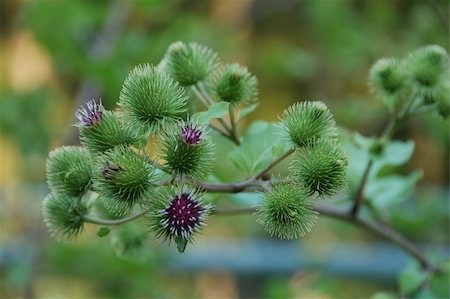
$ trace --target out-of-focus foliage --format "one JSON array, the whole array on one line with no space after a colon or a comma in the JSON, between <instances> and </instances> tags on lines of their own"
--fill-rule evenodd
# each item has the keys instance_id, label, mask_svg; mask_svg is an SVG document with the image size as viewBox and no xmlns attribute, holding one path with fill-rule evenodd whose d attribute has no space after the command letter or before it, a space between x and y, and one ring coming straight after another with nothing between
<instances>
[{"instance_id":1,"label":"out-of-focus foliage","mask_svg":"<svg viewBox=\"0 0 450 299\"><path fill-rule=\"evenodd\" d=\"M435 44L448 48L448 0L430 0L362 1L358 0L208 1L86 1L3 1L1 9L0 147L1 161L0 179L1 213L0 286L3 298L35 295L39 297L62 296L70 298L93 297L206 297L212 294L217 298L224 294L256 296L271 298L308 297L343 298L368 297L380 290L387 290L374 298L386 298L397 291L393 283L358 281L304 270L294 275L265 277L262 284L250 286L246 278L223 272L162 274L166 260L160 256L165 249L152 244L148 258L139 262L119 259L103 239L96 238L94 229L87 227L86 236L75 245L61 245L49 240L38 207L45 194L45 161L48 151L63 144L78 144L72 113L76 107L92 98L101 98L109 110L118 99L122 83L133 66L142 63L158 63L169 44L176 40L201 42L216 50L226 63L237 61L258 78L260 105L240 126L244 133L249 121L259 118L273 121L292 102L304 100L324 100L334 113L337 123L352 130L357 129L368 137L380 131L387 118L387 110L368 92L367 77L370 66L379 57L401 55L426 44ZM414 240L427 244L448 246L448 146L449 138L448 123L431 116L422 116L402 127L396 137L401 140L414 139L416 144L400 141L392 142L377 160L371 179L374 184L366 190L367 196L374 205L389 207L387 216L396 227ZM320 222L313 235L302 243L320 249L337 238L361 243L369 236L343 224ZM200 243L215 238L264 236L262 230L252 229L247 218L234 217L228 220L214 218ZM224 180L237 177L240 169L253 174L265 164L277 149L259 153L254 165L242 165L239 155L252 155L251 144L243 151L229 155L233 163L215 162L214 174ZM367 160L365 148L370 145L371 138L349 134L346 146L352 172ZM118 255L127 256L138 252L139 232L129 234L112 230ZM400 279L400 291L414 289L415 272L408 267ZM225 157L234 146L219 136L213 135L219 155ZM449 293L443 278L432 282L429 291L438 297ZM230 196L231 202L250 204L261 198L241 194ZM262 123L269 133L260 139L249 137L248 142L265 142L275 128L269 123ZM218 117L228 107L217 107L201 118ZM412 188L419 179L419 189L410 200ZM395 157L404 157L404 163L393 163ZM281 164L278 170L286 171L288 164ZM392 175L398 169L404 176ZM428 296L417 291L414 296ZM257 129L249 127L249 134Z\"/></svg>"}]
</instances>

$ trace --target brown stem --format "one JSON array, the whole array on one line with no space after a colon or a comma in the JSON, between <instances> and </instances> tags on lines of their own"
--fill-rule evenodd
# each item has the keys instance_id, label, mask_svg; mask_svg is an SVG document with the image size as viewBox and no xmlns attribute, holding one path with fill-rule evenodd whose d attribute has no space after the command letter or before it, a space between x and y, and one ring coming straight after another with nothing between
<instances>
[{"instance_id":1,"label":"brown stem","mask_svg":"<svg viewBox=\"0 0 450 299\"><path fill-rule=\"evenodd\" d=\"M423 268L430 271L434 271L438 270L428 259L428 258L419 251L416 246L397 231L391 227L386 225L379 225L360 218L355 218L347 211L328 206L321 205L317 205L313 208L320 214L325 216L342 220L352 223L364 229L388 240L398 245L420 262ZM239 209L233 208L235 209L222 209L217 211L216 213L222 215L231 215L251 213L255 212L257 208L243 208Z\"/></svg>"},{"instance_id":2,"label":"brown stem","mask_svg":"<svg viewBox=\"0 0 450 299\"><path fill-rule=\"evenodd\" d=\"M270 164L256 175L253 177L256 179L258 179L262 177L276 165L293 153L295 150L292 148L273 160Z\"/></svg>"},{"instance_id":3,"label":"brown stem","mask_svg":"<svg viewBox=\"0 0 450 299\"><path fill-rule=\"evenodd\" d=\"M357 217L358 212L364 200L364 192L365 188L371 169L372 169L373 161L370 157L369 160L365 169L364 173L358 186L358 188L353 201L354 203L350 212L350 213L353 217Z\"/></svg>"}]
</instances>

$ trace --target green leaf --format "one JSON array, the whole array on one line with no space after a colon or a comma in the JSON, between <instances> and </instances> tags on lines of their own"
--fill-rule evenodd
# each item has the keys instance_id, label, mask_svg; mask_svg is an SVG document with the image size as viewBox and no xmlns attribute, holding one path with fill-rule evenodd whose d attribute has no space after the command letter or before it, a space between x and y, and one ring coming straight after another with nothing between
<instances>
[{"instance_id":1,"label":"green leaf","mask_svg":"<svg viewBox=\"0 0 450 299\"><path fill-rule=\"evenodd\" d=\"M406 295L413 292L419 288L426 278L426 273L422 272L419 265L416 263L411 263L404 269L400 275L399 279L399 283L400 289L401 294Z\"/></svg>"},{"instance_id":2,"label":"green leaf","mask_svg":"<svg viewBox=\"0 0 450 299\"><path fill-rule=\"evenodd\" d=\"M262 121L257 121L250 126L243 138L241 145L229 153L228 157L237 167L248 175L252 175L264 169L272 160L275 154L282 152L281 141L281 129L275 124Z\"/></svg>"},{"instance_id":3,"label":"green leaf","mask_svg":"<svg viewBox=\"0 0 450 299\"><path fill-rule=\"evenodd\" d=\"M365 197L369 200L378 208L385 208L401 202L408 198L412 193L417 182L422 176L422 171L415 171L407 176L395 175L386 176L381 178L372 179L365 189Z\"/></svg>"},{"instance_id":4,"label":"green leaf","mask_svg":"<svg viewBox=\"0 0 450 299\"><path fill-rule=\"evenodd\" d=\"M375 161L373 168L373 173L377 174L384 168L390 166L399 166L403 165L409 161L412 156L414 149L414 141L392 141L387 144L382 153Z\"/></svg>"},{"instance_id":5,"label":"green leaf","mask_svg":"<svg viewBox=\"0 0 450 299\"><path fill-rule=\"evenodd\" d=\"M183 253L185 250L187 244L187 240L184 238L180 237L176 237L175 240L176 245L177 243L177 248L180 253Z\"/></svg>"},{"instance_id":6,"label":"green leaf","mask_svg":"<svg viewBox=\"0 0 450 299\"><path fill-rule=\"evenodd\" d=\"M207 111L199 112L193 115L193 120L201 125L208 124L212 119L216 118L220 118L224 116L229 110L229 104L230 103L221 101L222 102L215 103L209 106Z\"/></svg>"},{"instance_id":7,"label":"green leaf","mask_svg":"<svg viewBox=\"0 0 450 299\"><path fill-rule=\"evenodd\" d=\"M243 192L241 193L233 194L229 195L230 199L235 202L241 206L243 206L252 207L259 206L263 203L264 199L261 193L249 192Z\"/></svg>"},{"instance_id":8,"label":"green leaf","mask_svg":"<svg viewBox=\"0 0 450 299\"><path fill-rule=\"evenodd\" d=\"M373 299L395 299L396 297L392 294L384 292L379 292L375 294L370 298Z\"/></svg>"},{"instance_id":9,"label":"green leaf","mask_svg":"<svg viewBox=\"0 0 450 299\"><path fill-rule=\"evenodd\" d=\"M240 120L242 119L255 110L259 105L259 103L254 103L239 111L238 120Z\"/></svg>"},{"instance_id":10,"label":"green leaf","mask_svg":"<svg viewBox=\"0 0 450 299\"><path fill-rule=\"evenodd\" d=\"M382 153L376 156L370 155L369 151L370 151L375 141L376 138L366 137L358 133L352 133L354 134L344 132L343 136L345 136L344 143L344 147L349 157L348 177L351 185L354 186L358 183L371 156L375 160L374 161L370 175L369 184L372 178L386 172L393 167L401 166L407 162L412 156L414 149L414 141L391 141L387 144L386 144Z\"/></svg>"},{"instance_id":11,"label":"green leaf","mask_svg":"<svg viewBox=\"0 0 450 299\"><path fill-rule=\"evenodd\" d=\"M97 236L102 237L107 236L110 232L110 228L106 226L102 226L98 229L97 234Z\"/></svg>"}]
</instances>

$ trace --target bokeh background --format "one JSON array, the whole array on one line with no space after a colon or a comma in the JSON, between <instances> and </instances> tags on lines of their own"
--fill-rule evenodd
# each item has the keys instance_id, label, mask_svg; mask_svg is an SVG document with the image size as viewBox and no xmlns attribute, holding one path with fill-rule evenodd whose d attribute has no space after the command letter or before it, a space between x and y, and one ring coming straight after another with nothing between
<instances>
[{"instance_id":1,"label":"bokeh background","mask_svg":"<svg viewBox=\"0 0 450 299\"><path fill-rule=\"evenodd\" d=\"M381 102L370 94L367 84L368 71L372 63L382 56L403 56L415 48L428 44L437 44L448 49L449 41L448 23L449 3L445 0L302 0L183 1L179 0L121 1L25 1L3 0L1 4L0 173L0 285L2 298L338 298L368 298L378 291L394 292L397 288L397 276L409 259L402 251L361 230L335 220L321 218L313 233L300 241L290 242L269 238L252 216L216 217L210 221L208 229L186 255L179 255L160 242L151 242L139 258L117 257L121 249L110 245L110 239L96 237L96 228L91 225L75 243L63 244L51 239L41 218L40 205L48 190L45 181L45 160L50 150L62 144L79 144L73 114L76 108L91 98L101 98L107 108L113 108L126 75L136 64L146 62L157 64L170 43L179 40L204 43L217 51L224 62L240 62L259 78L261 106L241 124L241 132L254 119L274 121L290 103L308 99L321 99L329 105L339 125L369 136L380 132L387 121L387 114ZM423 175L412 198L391 212L393 225L427 250L448 249L449 223L448 192L449 139L448 122L430 114L413 119L403 126L395 137L402 140L415 139L416 145L412 159L401 171L423 169Z\"/></svg>"}]
</instances>

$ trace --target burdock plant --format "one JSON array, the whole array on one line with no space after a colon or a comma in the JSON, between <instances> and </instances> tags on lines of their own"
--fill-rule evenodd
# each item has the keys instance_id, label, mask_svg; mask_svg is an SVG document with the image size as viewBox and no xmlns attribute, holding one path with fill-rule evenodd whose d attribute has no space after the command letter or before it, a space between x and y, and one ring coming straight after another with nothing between
<instances>
[{"instance_id":1,"label":"burdock plant","mask_svg":"<svg viewBox=\"0 0 450 299\"><path fill-rule=\"evenodd\" d=\"M47 162L47 177L51 192L43 202L43 217L51 233L59 239L73 240L88 222L101 225L98 235L103 236L116 226L144 217L143 224L136 223L129 235L125 229L113 233L113 244L123 255L131 248L150 246L145 238L161 238L175 244L181 253L205 226L211 215L222 215L247 212L256 213L258 221L271 236L290 239L302 237L313 230L318 214L345 220L393 241L409 252L427 271L435 271L435 265L409 241L390 226L387 218L380 223L376 196L366 190L384 174L381 156L387 155L395 131L410 117L420 113L436 112L447 119L449 115L449 95L448 54L440 46L425 46L402 58L384 58L375 63L370 72L369 79L371 89L388 107L390 122L380 137L368 138L360 136L359 149L367 160L358 162L359 172L356 177L348 168L354 157L347 157L346 149L356 141L352 139L343 146L341 141L351 134L340 134L331 111L323 101L298 101L281 113L279 123L254 122L242 137L237 123L255 109L258 94L256 77L240 64L220 64L217 54L206 46L193 42L176 42L170 46L159 65L141 64L131 70L123 84L116 110L106 110L100 101L90 101L76 112L82 146L64 146L51 151ZM210 192L235 193L246 191L259 193L260 203L253 207L225 209L221 201L228 197L209 197ZM245 179L238 182L215 171L221 163L232 163ZM273 173L274 166L286 159L291 159L287 176ZM320 204L321 198L339 197L342 206L336 207L331 200L325 205ZM216 149L217 140L231 151L226 155ZM187 106L200 109L187 113ZM367 213L360 214L362 207L367 207Z\"/></svg>"}]
</instances>

